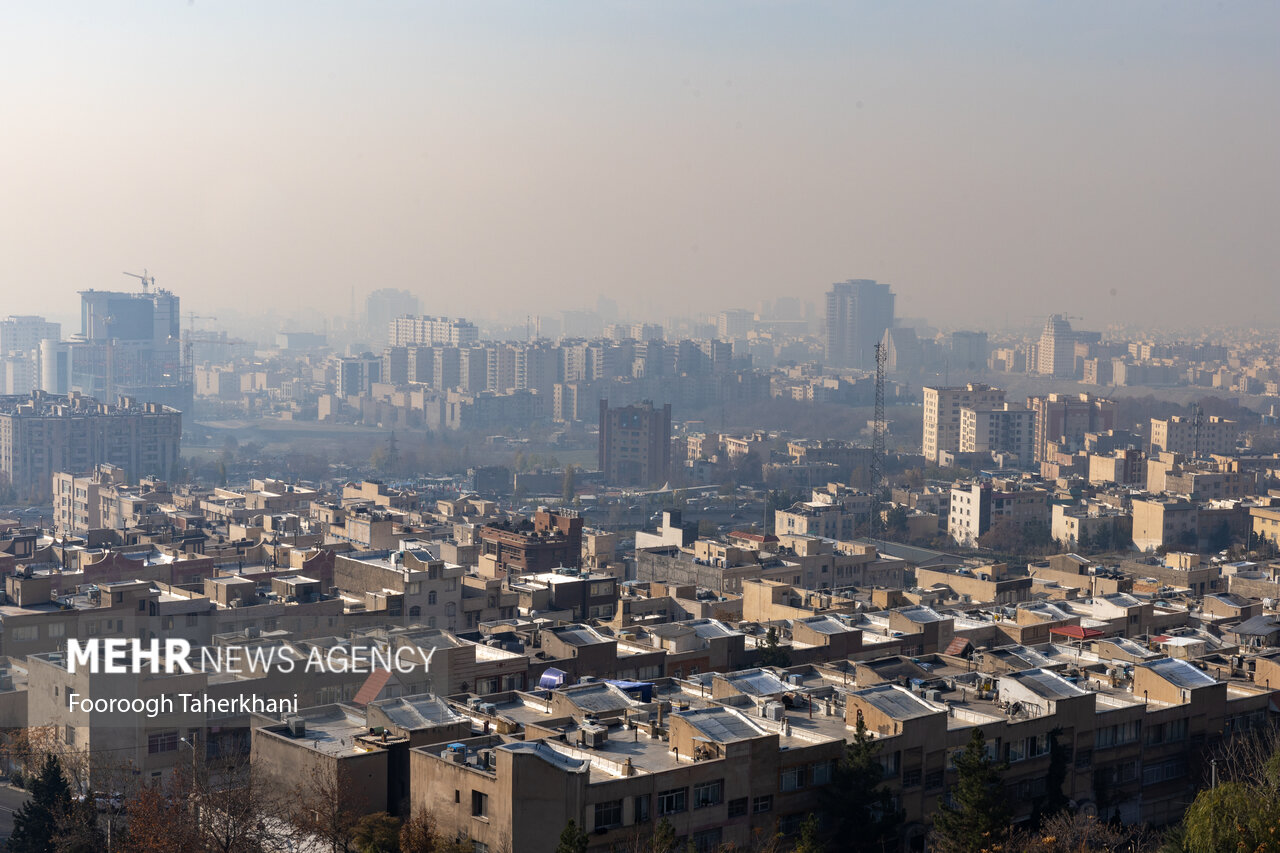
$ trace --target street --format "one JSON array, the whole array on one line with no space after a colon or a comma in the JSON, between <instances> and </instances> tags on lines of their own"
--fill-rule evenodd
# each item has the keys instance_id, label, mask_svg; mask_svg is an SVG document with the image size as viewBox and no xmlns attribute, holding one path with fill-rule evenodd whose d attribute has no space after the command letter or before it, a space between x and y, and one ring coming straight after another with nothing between
<instances>
[{"instance_id":1,"label":"street","mask_svg":"<svg viewBox=\"0 0 1280 853\"><path fill-rule=\"evenodd\" d=\"M7 840L10 836L14 823L14 814L23 804L28 799L29 795L27 791L15 788L7 784L2 784L0 788L0 840Z\"/></svg>"}]
</instances>

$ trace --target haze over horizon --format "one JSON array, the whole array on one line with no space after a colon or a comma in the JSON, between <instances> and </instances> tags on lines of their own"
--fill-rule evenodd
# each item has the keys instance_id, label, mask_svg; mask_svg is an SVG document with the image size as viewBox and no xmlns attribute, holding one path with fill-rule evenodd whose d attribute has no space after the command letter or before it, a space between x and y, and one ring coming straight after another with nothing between
<instances>
[{"instance_id":1,"label":"haze over horizon","mask_svg":"<svg viewBox=\"0 0 1280 853\"><path fill-rule=\"evenodd\" d=\"M0 69L8 83L6 144L9 165L0 224L5 246L5 313L74 314L78 289L133 289L120 270L148 271L183 298L183 310L336 314L380 286L412 290L428 313L497 317L589 307L602 292L635 318L752 306L780 295L820 302L832 281L872 277L895 287L899 315L988 327L1031 324L1051 311L1078 315L1081 329L1110 324L1280 324L1280 247L1270 233L1280 209L1280 53L1280 7L1269 3L902 4L817 2L480 4L174 3L122 9L86 2L11 5L0 12Z\"/></svg>"}]
</instances>

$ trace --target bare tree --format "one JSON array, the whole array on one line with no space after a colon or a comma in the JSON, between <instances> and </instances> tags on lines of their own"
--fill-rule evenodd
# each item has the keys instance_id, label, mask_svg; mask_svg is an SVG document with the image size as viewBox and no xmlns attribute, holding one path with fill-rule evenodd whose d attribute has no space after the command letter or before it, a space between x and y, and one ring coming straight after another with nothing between
<instances>
[{"instance_id":1,"label":"bare tree","mask_svg":"<svg viewBox=\"0 0 1280 853\"><path fill-rule=\"evenodd\" d=\"M291 814L292 822L297 829L309 835L333 853L347 853L351 848L353 833L360 814L348 805L353 799L353 784L338 762L316 763L297 787L295 793L295 806Z\"/></svg>"}]
</instances>

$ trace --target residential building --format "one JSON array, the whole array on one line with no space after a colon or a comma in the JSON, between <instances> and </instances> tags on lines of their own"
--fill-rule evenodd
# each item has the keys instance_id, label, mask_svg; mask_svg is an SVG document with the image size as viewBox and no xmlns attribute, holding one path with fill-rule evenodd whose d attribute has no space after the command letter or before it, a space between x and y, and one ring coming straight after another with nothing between
<instances>
[{"instance_id":1,"label":"residential building","mask_svg":"<svg viewBox=\"0 0 1280 853\"><path fill-rule=\"evenodd\" d=\"M927 462L938 464L942 453L946 451L959 452L962 432L962 409L967 408L978 410L993 409L1005 403L1005 392L1001 389L978 383L969 383L963 386L936 386L923 388L923 454Z\"/></svg>"},{"instance_id":2,"label":"residential building","mask_svg":"<svg viewBox=\"0 0 1280 853\"><path fill-rule=\"evenodd\" d=\"M1023 406L1003 403L988 407L981 404L961 407L960 434L958 452L963 453L996 454L1007 454L1013 457L1019 466L1030 466L1033 461L1034 422L1032 412Z\"/></svg>"},{"instance_id":3,"label":"residential building","mask_svg":"<svg viewBox=\"0 0 1280 853\"><path fill-rule=\"evenodd\" d=\"M0 396L0 470L18 494L37 500L50 497L54 473L62 471L91 471L102 463L122 468L126 481L148 476L169 477L179 461L182 413L158 403L139 404L125 397L119 407L75 394L58 398L35 391L27 396Z\"/></svg>"},{"instance_id":4,"label":"residential building","mask_svg":"<svg viewBox=\"0 0 1280 853\"><path fill-rule=\"evenodd\" d=\"M1059 394L1055 392L1044 396L1028 397L1027 406L1033 412L1034 424L1034 461L1043 461L1046 457L1050 443L1077 449L1082 448L1086 433L1107 432L1115 427L1115 405L1112 401L1083 393L1076 395Z\"/></svg>"},{"instance_id":5,"label":"residential building","mask_svg":"<svg viewBox=\"0 0 1280 853\"><path fill-rule=\"evenodd\" d=\"M478 329L471 323L464 319L452 319L444 317L405 315L391 320L388 329L388 345L392 347L405 346L433 346L438 345L460 347L476 343L478 339Z\"/></svg>"},{"instance_id":6,"label":"residential building","mask_svg":"<svg viewBox=\"0 0 1280 853\"><path fill-rule=\"evenodd\" d=\"M607 483L612 485L654 487L664 484L671 475L671 406L668 402L661 409L655 408L651 402L621 407L610 407L608 400L601 400L599 408L599 467Z\"/></svg>"},{"instance_id":7,"label":"residential building","mask_svg":"<svg viewBox=\"0 0 1280 853\"><path fill-rule=\"evenodd\" d=\"M1217 416L1199 417L1184 417L1175 415L1164 419L1151 418L1151 452L1153 456L1161 452L1181 453L1187 456L1219 454L1230 455L1235 453L1240 431L1239 422Z\"/></svg>"}]
</instances>

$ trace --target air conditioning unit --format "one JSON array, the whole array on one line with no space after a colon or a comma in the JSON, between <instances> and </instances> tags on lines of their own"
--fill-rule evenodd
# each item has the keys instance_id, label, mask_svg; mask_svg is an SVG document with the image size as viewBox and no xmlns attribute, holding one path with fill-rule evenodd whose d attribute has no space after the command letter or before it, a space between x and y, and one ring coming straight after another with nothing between
<instances>
[{"instance_id":1,"label":"air conditioning unit","mask_svg":"<svg viewBox=\"0 0 1280 853\"><path fill-rule=\"evenodd\" d=\"M595 749L603 747L607 743L608 737L608 730L607 726L596 724L584 724L580 726L581 742L584 747Z\"/></svg>"},{"instance_id":2,"label":"air conditioning unit","mask_svg":"<svg viewBox=\"0 0 1280 853\"><path fill-rule=\"evenodd\" d=\"M783 721L785 714L783 706L780 702L765 702L763 709L763 716L768 719L775 721Z\"/></svg>"}]
</instances>

